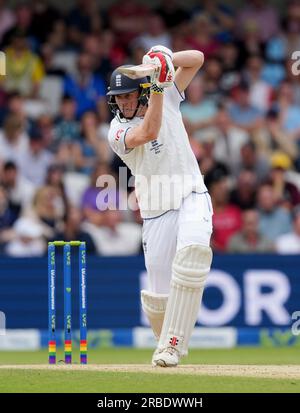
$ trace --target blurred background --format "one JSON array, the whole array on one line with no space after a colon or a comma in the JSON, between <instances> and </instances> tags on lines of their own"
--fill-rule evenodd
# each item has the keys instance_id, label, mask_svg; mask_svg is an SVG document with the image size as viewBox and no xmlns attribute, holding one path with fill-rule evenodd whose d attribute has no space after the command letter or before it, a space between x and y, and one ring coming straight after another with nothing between
<instances>
[{"instance_id":1,"label":"blurred background","mask_svg":"<svg viewBox=\"0 0 300 413\"><path fill-rule=\"evenodd\" d=\"M212 247L216 256L204 300L204 308L199 323L213 325L290 327L292 312L298 310L300 299L300 118L300 75L293 74L293 52L300 51L300 0L280 1L263 0L231 1L204 0L116 1L77 0L64 2L39 0L9 2L0 0L0 49L6 53L7 75L0 77L0 234L1 276L0 309L6 313L10 327L45 327L46 265L47 241L57 239L86 241L90 263L91 285L92 327L132 327L146 322L139 315L139 287L145 283L141 239L141 219L138 211L102 211L96 181L100 175L110 174L119 179L119 167L125 165L108 147L107 134L111 118L105 96L110 75L115 67L126 63L140 64L144 54L152 45L161 44L174 50L197 49L205 54L205 64L186 91L186 98L181 107L190 142L211 195L214 207ZM134 191L126 182L109 188L117 205L129 196L135 201ZM116 320L107 306L117 301L124 318L115 311ZM17 298L15 288L19 288L19 296L25 313L20 317L21 307L12 302ZM37 301L29 308L24 296L26 291L29 302L34 295ZM23 289L24 276L32 289ZM111 315L105 320L101 317L102 310ZM45 318L35 317L38 311L44 311ZM20 267L24 269L23 280L19 280ZM21 257L37 257L29 262ZM119 295L113 291L117 282Z\"/></svg>"},{"instance_id":2,"label":"blurred background","mask_svg":"<svg viewBox=\"0 0 300 413\"><path fill-rule=\"evenodd\" d=\"M79 238L87 241L89 252L101 255L133 255L141 253L141 221L139 213L98 211L96 200L100 190L95 184L99 174L112 174L119 178L119 167L125 165L111 151L107 142L107 133L111 118L105 96L111 72L117 66L130 63L139 64L145 52L154 44L161 44L175 50L196 49L204 52L205 64L188 89L182 111L191 144L212 196L215 211L213 245L214 252L300 253L300 210L295 209L300 201L300 76L292 73L292 53L300 49L300 1L277 2L258 0L234 2L169 0L158 2L77 0L63 5L58 2L34 0L29 2L15 2L9 7L5 1L0 1L0 47L7 55L7 75L0 80L0 254L12 256L39 256L45 254L47 240ZM112 190L117 200L128 195L133 189L121 184Z\"/></svg>"}]
</instances>

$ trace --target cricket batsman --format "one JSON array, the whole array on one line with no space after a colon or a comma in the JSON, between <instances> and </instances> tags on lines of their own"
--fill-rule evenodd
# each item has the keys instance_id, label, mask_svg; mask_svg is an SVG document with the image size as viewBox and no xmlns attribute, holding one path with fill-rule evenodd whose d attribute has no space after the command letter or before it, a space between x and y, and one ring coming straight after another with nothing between
<instances>
[{"instance_id":1,"label":"cricket batsman","mask_svg":"<svg viewBox=\"0 0 300 413\"><path fill-rule=\"evenodd\" d=\"M115 116L111 123L108 137L112 150L127 164L135 178L135 188L143 223L143 245L149 288L141 291L142 307L148 318L158 343L152 358L152 366L173 367L178 365L181 357L187 355L189 341L196 322L202 298L205 281L210 269L212 258L210 243L212 231L212 207L211 200L189 142L180 111L180 104L184 97L184 91L203 64L204 60L203 53L195 50L174 52L160 45L151 48L143 58L143 65L155 65L155 71L148 77L132 79L119 72L119 67L112 73L108 94L108 101L110 108Z\"/></svg>"}]
</instances>

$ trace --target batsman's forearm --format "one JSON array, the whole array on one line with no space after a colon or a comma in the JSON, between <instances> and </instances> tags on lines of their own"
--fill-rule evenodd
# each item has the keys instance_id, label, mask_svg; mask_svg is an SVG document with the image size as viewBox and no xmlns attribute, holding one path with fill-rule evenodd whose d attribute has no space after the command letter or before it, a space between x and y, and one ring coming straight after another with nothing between
<instances>
[{"instance_id":1,"label":"batsman's forearm","mask_svg":"<svg viewBox=\"0 0 300 413\"><path fill-rule=\"evenodd\" d=\"M185 68L198 66L199 68L203 65L204 61L204 55L201 51L193 50L186 50L188 51L183 51L175 52L173 55L173 62L174 66L179 67L187 67Z\"/></svg>"},{"instance_id":2,"label":"batsman's forearm","mask_svg":"<svg viewBox=\"0 0 300 413\"><path fill-rule=\"evenodd\" d=\"M150 139L152 140L156 139L159 133L161 126L162 121L163 103L163 94L155 94L151 93L149 99L148 108L143 121L143 128Z\"/></svg>"}]
</instances>

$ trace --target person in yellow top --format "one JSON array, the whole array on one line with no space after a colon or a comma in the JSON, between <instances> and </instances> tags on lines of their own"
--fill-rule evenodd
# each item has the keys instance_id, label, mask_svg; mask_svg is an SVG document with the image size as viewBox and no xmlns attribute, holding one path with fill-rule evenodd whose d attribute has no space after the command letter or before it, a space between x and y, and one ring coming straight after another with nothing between
<instances>
[{"instance_id":1,"label":"person in yellow top","mask_svg":"<svg viewBox=\"0 0 300 413\"><path fill-rule=\"evenodd\" d=\"M0 78L3 83L4 90L8 92L15 91L19 92L23 96L33 98L37 96L40 84L45 74L43 64L40 58L30 50L27 39L21 32L14 35L9 46L5 49L6 59L6 76Z\"/></svg>"}]
</instances>

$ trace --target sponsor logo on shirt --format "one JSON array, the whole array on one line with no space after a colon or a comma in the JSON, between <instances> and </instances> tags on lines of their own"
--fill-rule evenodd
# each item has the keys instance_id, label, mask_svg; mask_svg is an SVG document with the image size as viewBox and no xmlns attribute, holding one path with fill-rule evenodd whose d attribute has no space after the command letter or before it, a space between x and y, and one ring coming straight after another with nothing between
<instances>
[{"instance_id":1,"label":"sponsor logo on shirt","mask_svg":"<svg viewBox=\"0 0 300 413\"><path fill-rule=\"evenodd\" d=\"M178 338L174 336L175 337L171 337L169 341L169 344L171 344L171 346L175 347L177 346L179 342Z\"/></svg>"},{"instance_id":2,"label":"sponsor logo on shirt","mask_svg":"<svg viewBox=\"0 0 300 413\"><path fill-rule=\"evenodd\" d=\"M153 140L155 141L151 141L151 146L152 146L150 150L150 151L154 151L155 154L157 154L161 152L160 148L164 145L161 143L159 144L157 140Z\"/></svg>"}]
</instances>

